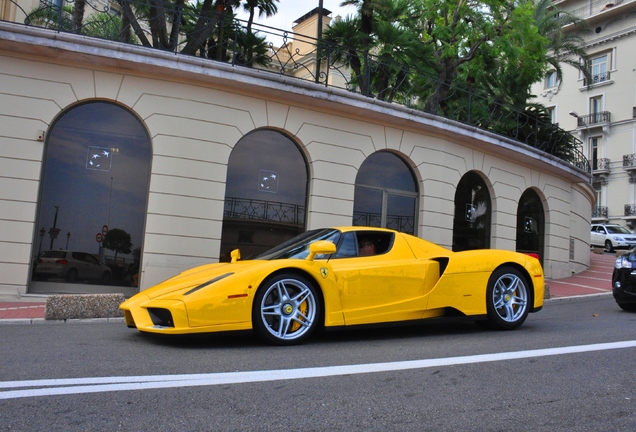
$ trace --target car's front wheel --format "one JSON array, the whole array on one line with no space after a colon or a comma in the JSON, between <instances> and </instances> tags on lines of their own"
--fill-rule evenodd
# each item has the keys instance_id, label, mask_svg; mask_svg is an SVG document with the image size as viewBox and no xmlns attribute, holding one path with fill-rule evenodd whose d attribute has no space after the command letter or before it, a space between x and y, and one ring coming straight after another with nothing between
<instances>
[{"instance_id":1,"label":"car's front wheel","mask_svg":"<svg viewBox=\"0 0 636 432\"><path fill-rule=\"evenodd\" d=\"M524 322L528 315L529 311L528 304L530 296L528 288L524 279L519 270L509 267L502 267L494 272L490 277L486 294L486 300L488 319L487 326L491 328L503 330L511 330L517 328Z\"/></svg>"},{"instance_id":2,"label":"car's front wheel","mask_svg":"<svg viewBox=\"0 0 636 432\"><path fill-rule=\"evenodd\" d=\"M289 345L301 343L311 335L319 324L321 313L321 301L314 284L302 276L291 274L281 274L265 281L257 292L253 305L252 316L253 328L260 337L269 342L280 345Z\"/></svg>"},{"instance_id":3,"label":"car's front wheel","mask_svg":"<svg viewBox=\"0 0 636 432\"><path fill-rule=\"evenodd\" d=\"M610 240L606 240L605 243L605 252L614 252L614 248L611 241Z\"/></svg>"},{"instance_id":4,"label":"car's front wheel","mask_svg":"<svg viewBox=\"0 0 636 432\"><path fill-rule=\"evenodd\" d=\"M617 302L618 306L622 309L626 311L635 312L636 310L636 304L632 303L623 303Z\"/></svg>"}]
</instances>

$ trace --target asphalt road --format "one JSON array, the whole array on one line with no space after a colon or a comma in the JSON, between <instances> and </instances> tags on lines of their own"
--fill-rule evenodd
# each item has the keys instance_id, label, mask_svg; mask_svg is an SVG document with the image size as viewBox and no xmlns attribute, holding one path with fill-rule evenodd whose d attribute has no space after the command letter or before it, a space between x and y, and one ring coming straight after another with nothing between
<instances>
[{"instance_id":1,"label":"asphalt road","mask_svg":"<svg viewBox=\"0 0 636 432\"><path fill-rule=\"evenodd\" d=\"M115 323L0 325L0 430L5 431L204 431L211 430L405 431L409 430L461 431L633 431L636 427L636 314L620 310L609 295L549 303L515 332L485 331L472 324L433 325L324 334L300 347L275 347L264 345L250 336L209 336L170 338L149 337Z\"/></svg>"}]
</instances>

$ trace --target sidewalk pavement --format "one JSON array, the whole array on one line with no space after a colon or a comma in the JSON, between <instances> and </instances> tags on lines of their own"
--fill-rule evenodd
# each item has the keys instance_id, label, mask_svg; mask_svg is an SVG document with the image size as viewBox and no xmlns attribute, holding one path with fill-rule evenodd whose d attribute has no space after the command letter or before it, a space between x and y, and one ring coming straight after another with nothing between
<instances>
[{"instance_id":1,"label":"sidewalk pavement","mask_svg":"<svg viewBox=\"0 0 636 432\"><path fill-rule=\"evenodd\" d=\"M611 277L616 256L612 254L601 254L590 252L590 268L572 277L556 280L545 280L549 287L550 300L611 293ZM18 300L12 301L0 301L0 320L21 320L44 319L45 314L46 296L34 296L26 295Z\"/></svg>"}]
</instances>

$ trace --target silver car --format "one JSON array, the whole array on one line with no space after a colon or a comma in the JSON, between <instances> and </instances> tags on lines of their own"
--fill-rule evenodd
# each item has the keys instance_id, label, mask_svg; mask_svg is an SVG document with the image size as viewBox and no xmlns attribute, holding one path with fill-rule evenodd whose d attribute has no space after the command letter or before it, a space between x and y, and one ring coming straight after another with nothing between
<instances>
[{"instance_id":1,"label":"silver car","mask_svg":"<svg viewBox=\"0 0 636 432\"><path fill-rule=\"evenodd\" d=\"M591 227L591 235L590 242L591 246L603 247L606 252L612 252L616 249L628 249L636 246L636 235L623 226L614 224L593 224Z\"/></svg>"},{"instance_id":2,"label":"silver car","mask_svg":"<svg viewBox=\"0 0 636 432\"><path fill-rule=\"evenodd\" d=\"M45 280L51 278L62 278L69 282L74 282L82 280L110 280L112 277L112 272L109 267L101 263L94 255L83 252L59 250L45 251L42 256L36 261L35 274L36 279Z\"/></svg>"}]
</instances>

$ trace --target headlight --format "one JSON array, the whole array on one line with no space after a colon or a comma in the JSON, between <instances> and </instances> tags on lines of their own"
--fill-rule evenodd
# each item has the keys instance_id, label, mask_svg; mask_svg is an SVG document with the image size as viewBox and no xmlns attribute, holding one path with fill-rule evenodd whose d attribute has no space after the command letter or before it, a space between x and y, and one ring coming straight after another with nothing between
<instances>
[{"instance_id":1,"label":"headlight","mask_svg":"<svg viewBox=\"0 0 636 432\"><path fill-rule=\"evenodd\" d=\"M632 268L632 262L628 260L626 256L622 256L616 259L614 267L618 269L623 268Z\"/></svg>"},{"instance_id":2,"label":"headlight","mask_svg":"<svg viewBox=\"0 0 636 432\"><path fill-rule=\"evenodd\" d=\"M625 240L621 237L613 237L613 240L617 242L622 242Z\"/></svg>"}]
</instances>

